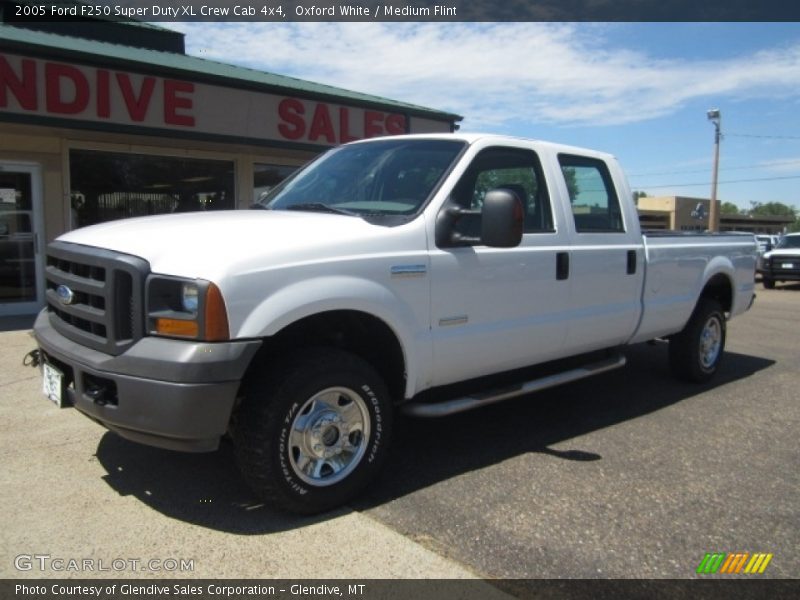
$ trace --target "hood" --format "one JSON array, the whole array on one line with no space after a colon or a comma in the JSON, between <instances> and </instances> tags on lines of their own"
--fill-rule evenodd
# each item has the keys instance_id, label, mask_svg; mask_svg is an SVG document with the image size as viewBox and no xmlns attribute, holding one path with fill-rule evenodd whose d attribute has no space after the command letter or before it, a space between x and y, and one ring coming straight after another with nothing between
<instances>
[{"instance_id":1,"label":"hood","mask_svg":"<svg viewBox=\"0 0 800 600\"><path fill-rule=\"evenodd\" d=\"M192 278L199 277L215 280L235 270L239 272L267 262L273 267L323 258L331 259L358 251L360 245L385 236L394 229L371 224L357 217L332 214L289 211L239 210L230 211L187 213L127 219L78 229L58 237L60 241L108 249L144 258L150 263L152 272Z\"/></svg>"},{"instance_id":2,"label":"hood","mask_svg":"<svg viewBox=\"0 0 800 600\"><path fill-rule=\"evenodd\" d=\"M781 249L774 249L765 253L763 258L767 259L775 257L791 256L794 257L800 256L800 248L785 248Z\"/></svg>"}]
</instances>

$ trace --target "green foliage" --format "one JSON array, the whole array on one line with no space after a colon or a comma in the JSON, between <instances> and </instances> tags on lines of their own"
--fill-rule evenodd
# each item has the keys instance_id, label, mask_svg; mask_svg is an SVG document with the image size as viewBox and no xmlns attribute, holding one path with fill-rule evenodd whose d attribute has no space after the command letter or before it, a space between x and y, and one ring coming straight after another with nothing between
<instances>
[{"instance_id":1,"label":"green foliage","mask_svg":"<svg viewBox=\"0 0 800 600\"><path fill-rule=\"evenodd\" d=\"M751 208L747 213L757 216L780 216L793 218L795 221L788 226L788 231L793 232L800 231L800 211L797 209L779 202L769 202L765 203L755 202L751 202Z\"/></svg>"},{"instance_id":2,"label":"green foliage","mask_svg":"<svg viewBox=\"0 0 800 600\"><path fill-rule=\"evenodd\" d=\"M779 202L769 202L765 203L757 202L751 202L751 209L749 210L749 214L757 216L786 216L794 218L796 220L798 217L798 212L795 208Z\"/></svg>"},{"instance_id":3,"label":"green foliage","mask_svg":"<svg viewBox=\"0 0 800 600\"><path fill-rule=\"evenodd\" d=\"M482 171L476 181L472 201L471 208L476 209L480 209L483 205L483 200L487 192L493 189L506 185L512 184L521 185L525 191L528 197L521 199L526 206L529 202L529 199L537 197L537 189L538 183L533 169L526 167L521 167L517 168L497 169Z\"/></svg>"},{"instance_id":4,"label":"green foliage","mask_svg":"<svg viewBox=\"0 0 800 600\"><path fill-rule=\"evenodd\" d=\"M738 206L730 202L722 202L720 210L722 215L737 215L741 213L741 212Z\"/></svg>"},{"instance_id":5,"label":"green foliage","mask_svg":"<svg viewBox=\"0 0 800 600\"><path fill-rule=\"evenodd\" d=\"M571 167L562 167L562 172L567 186L570 202L573 203L578 196L580 190L577 181L576 170Z\"/></svg>"}]
</instances>

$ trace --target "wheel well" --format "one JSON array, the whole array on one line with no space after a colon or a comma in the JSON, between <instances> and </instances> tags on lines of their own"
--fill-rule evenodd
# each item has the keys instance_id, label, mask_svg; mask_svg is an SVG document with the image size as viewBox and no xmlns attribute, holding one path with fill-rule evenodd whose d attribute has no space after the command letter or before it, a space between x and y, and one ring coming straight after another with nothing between
<instances>
[{"instance_id":1,"label":"wheel well","mask_svg":"<svg viewBox=\"0 0 800 600\"><path fill-rule=\"evenodd\" d=\"M732 311L733 293L732 285L728 277L722 274L717 274L708 281L701 294L701 298L710 298L716 300L721 306L726 313Z\"/></svg>"},{"instance_id":2,"label":"wheel well","mask_svg":"<svg viewBox=\"0 0 800 600\"><path fill-rule=\"evenodd\" d=\"M276 334L264 339L264 343L252 361L250 368L262 368L277 356L283 356L287 353L303 347L336 347L352 353L367 361L381 375L395 403L401 401L405 393L406 375L405 362L401 344L392 330L386 323L374 316L359 311L342 310L319 313L292 323Z\"/></svg>"}]
</instances>

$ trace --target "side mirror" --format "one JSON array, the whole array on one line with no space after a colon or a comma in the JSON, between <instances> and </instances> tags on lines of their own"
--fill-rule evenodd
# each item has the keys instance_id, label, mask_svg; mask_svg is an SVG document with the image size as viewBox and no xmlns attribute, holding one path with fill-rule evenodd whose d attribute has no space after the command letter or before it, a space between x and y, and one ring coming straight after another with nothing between
<instances>
[{"instance_id":1,"label":"side mirror","mask_svg":"<svg viewBox=\"0 0 800 600\"><path fill-rule=\"evenodd\" d=\"M485 196L481 213L481 243L487 246L505 248L516 247L521 243L524 225L524 210L522 202L515 193L506 189L500 188L489 191Z\"/></svg>"}]
</instances>

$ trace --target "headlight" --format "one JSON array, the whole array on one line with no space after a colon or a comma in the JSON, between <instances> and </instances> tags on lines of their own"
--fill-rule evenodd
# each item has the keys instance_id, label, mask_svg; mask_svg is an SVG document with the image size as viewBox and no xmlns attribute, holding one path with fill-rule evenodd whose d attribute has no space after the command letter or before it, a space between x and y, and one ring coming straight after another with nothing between
<instances>
[{"instance_id":1,"label":"headlight","mask_svg":"<svg viewBox=\"0 0 800 600\"><path fill-rule=\"evenodd\" d=\"M199 303L199 295L197 283L183 283L181 293L181 304L183 309L187 312L197 314Z\"/></svg>"},{"instance_id":2,"label":"headlight","mask_svg":"<svg viewBox=\"0 0 800 600\"><path fill-rule=\"evenodd\" d=\"M211 282L203 280L189 280L153 275L147 280L147 323L148 333L161 336L193 339L205 341L220 341L229 339L229 328L225 303L219 288Z\"/></svg>"}]
</instances>

